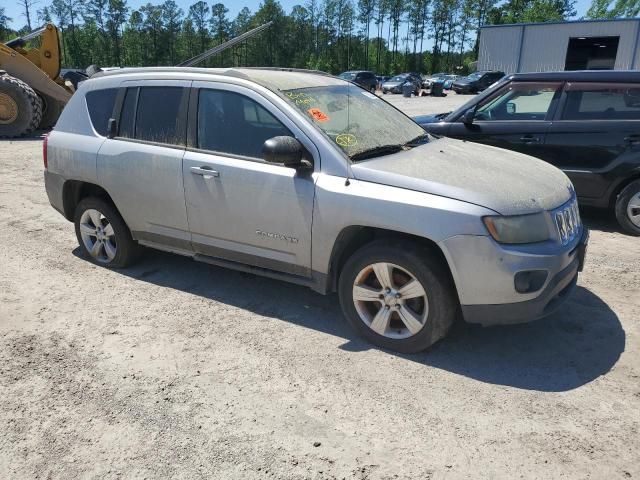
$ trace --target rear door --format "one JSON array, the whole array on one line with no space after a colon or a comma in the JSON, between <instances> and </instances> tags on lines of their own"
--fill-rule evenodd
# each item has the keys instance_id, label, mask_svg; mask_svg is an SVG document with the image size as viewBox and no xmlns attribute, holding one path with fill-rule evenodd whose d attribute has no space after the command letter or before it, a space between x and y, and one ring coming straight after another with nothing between
<instances>
[{"instance_id":1,"label":"rear door","mask_svg":"<svg viewBox=\"0 0 640 480\"><path fill-rule=\"evenodd\" d=\"M623 180L626 172L630 171L633 165L640 166L640 87L636 84L627 84L579 83L567 83L558 112L549 129L547 136L547 160L565 171L574 183L578 195L595 203L608 203L608 196L617 183Z\"/></svg>"},{"instance_id":2,"label":"rear door","mask_svg":"<svg viewBox=\"0 0 640 480\"><path fill-rule=\"evenodd\" d=\"M180 249L190 249L190 235L188 230L182 178L182 159L186 147L186 114L190 81L166 81L124 82L119 93L119 106L115 115L118 121L118 132L115 138L105 140L98 153L97 172L99 183L108 191L135 237L140 240L174 246Z\"/></svg>"},{"instance_id":3,"label":"rear door","mask_svg":"<svg viewBox=\"0 0 640 480\"><path fill-rule=\"evenodd\" d=\"M545 136L560 96L562 83L558 82L535 83L529 82L511 82L476 106L473 123L465 124L460 117L450 125L447 135L456 138L463 139L516 151L544 159L546 155Z\"/></svg>"},{"instance_id":4,"label":"rear door","mask_svg":"<svg viewBox=\"0 0 640 480\"><path fill-rule=\"evenodd\" d=\"M191 103L189 146L183 162L184 188L194 251L198 253L304 277L309 277L311 266L311 228L316 176L311 173L301 174L291 168L265 162L261 152L264 141L275 136L296 136L310 151L315 148L287 117L259 94L243 87L207 82L194 82ZM315 163L319 169L319 157Z\"/></svg>"}]
</instances>

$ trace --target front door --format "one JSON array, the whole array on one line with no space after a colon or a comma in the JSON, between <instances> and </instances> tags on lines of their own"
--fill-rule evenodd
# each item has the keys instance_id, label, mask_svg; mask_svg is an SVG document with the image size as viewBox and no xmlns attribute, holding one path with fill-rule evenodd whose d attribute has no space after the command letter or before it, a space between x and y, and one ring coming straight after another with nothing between
<instances>
[{"instance_id":1,"label":"front door","mask_svg":"<svg viewBox=\"0 0 640 480\"><path fill-rule=\"evenodd\" d=\"M182 160L186 146L186 111L190 81L145 81L141 87L135 83L123 82L124 99L117 113L118 131L115 138L105 140L99 151L97 161L97 175L99 182L109 193L136 239L149 242L155 242L185 250L190 249L190 236L187 221L182 176Z\"/></svg>"},{"instance_id":2,"label":"front door","mask_svg":"<svg viewBox=\"0 0 640 480\"><path fill-rule=\"evenodd\" d=\"M461 119L451 124L448 132L448 136L485 144L516 151L544 159L546 152L544 143L547 130L551 124L550 119L560 94L561 83L521 83L513 82L486 99L476 107L473 123L463 123Z\"/></svg>"},{"instance_id":3,"label":"front door","mask_svg":"<svg viewBox=\"0 0 640 480\"><path fill-rule=\"evenodd\" d=\"M623 176L623 171L630 171L629 164L639 165L640 161L640 87L632 84L614 84L574 83L568 85L559 111L547 133L548 161L566 172L574 184L578 195L582 198L595 200L603 198L602 204L608 203L608 196L612 182Z\"/></svg>"},{"instance_id":4,"label":"front door","mask_svg":"<svg viewBox=\"0 0 640 480\"><path fill-rule=\"evenodd\" d=\"M291 133L295 126L272 105L255 92L236 86L213 86L210 82L194 82L191 105L198 110L190 116L192 147L187 149L183 164L184 187L188 217L194 251L198 253L305 277L310 277L311 259L311 228L316 176L310 173L302 174L281 165L265 163L260 152L264 141L275 136L299 136L299 132Z\"/></svg>"}]
</instances>

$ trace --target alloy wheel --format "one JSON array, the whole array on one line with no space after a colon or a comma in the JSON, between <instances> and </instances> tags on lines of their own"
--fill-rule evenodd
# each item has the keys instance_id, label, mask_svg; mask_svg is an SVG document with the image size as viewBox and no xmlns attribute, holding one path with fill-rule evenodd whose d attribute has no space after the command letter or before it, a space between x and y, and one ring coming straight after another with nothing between
<instances>
[{"instance_id":1,"label":"alloy wheel","mask_svg":"<svg viewBox=\"0 0 640 480\"><path fill-rule=\"evenodd\" d=\"M640 227L640 191L631 197L627 205L627 214L629 219L635 226Z\"/></svg>"},{"instance_id":2,"label":"alloy wheel","mask_svg":"<svg viewBox=\"0 0 640 480\"><path fill-rule=\"evenodd\" d=\"M370 328L378 334L387 338L402 339L410 337L416 334L425 326L429 311L428 299L424 288L418 279L407 270L395 264L382 262L369 265L362 269L356 277L353 286L353 301L357 312L361 320Z\"/></svg>"},{"instance_id":3,"label":"alloy wheel","mask_svg":"<svg viewBox=\"0 0 640 480\"><path fill-rule=\"evenodd\" d=\"M93 209L88 209L82 213L79 226L81 238L86 249L95 260L101 263L110 263L115 258L117 251L117 246L115 234L113 227L105 216L97 210Z\"/></svg>"}]
</instances>

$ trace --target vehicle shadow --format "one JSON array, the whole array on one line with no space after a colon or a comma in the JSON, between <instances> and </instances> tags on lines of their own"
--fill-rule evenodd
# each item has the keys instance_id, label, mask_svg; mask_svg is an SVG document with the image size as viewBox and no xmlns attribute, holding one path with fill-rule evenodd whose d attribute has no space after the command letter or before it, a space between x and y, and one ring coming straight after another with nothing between
<instances>
[{"instance_id":1,"label":"vehicle shadow","mask_svg":"<svg viewBox=\"0 0 640 480\"><path fill-rule=\"evenodd\" d=\"M619 233L623 235L627 235L621 228L616 219L615 216L611 210L607 210L585 207L581 207L580 210L581 216L584 223L590 230L595 230L612 233Z\"/></svg>"},{"instance_id":2,"label":"vehicle shadow","mask_svg":"<svg viewBox=\"0 0 640 480\"><path fill-rule=\"evenodd\" d=\"M615 313L597 296L587 289L579 287L572 298L557 313L538 321L527 324L486 328L461 322L455 325L448 337L426 352L413 355L403 355L392 352L388 353L425 366L439 368L484 382L530 390L555 392L571 390L590 382L609 371L618 360L625 347L625 333ZM358 337L343 320L336 295L322 296L304 287L199 263L187 258L148 249L140 262L131 268L118 271L124 275L160 286L187 292L262 315L279 319L345 339L341 349L356 352L376 348ZM80 249L76 248L73 253L80 257Z\"/></svg>"}]
</instances>

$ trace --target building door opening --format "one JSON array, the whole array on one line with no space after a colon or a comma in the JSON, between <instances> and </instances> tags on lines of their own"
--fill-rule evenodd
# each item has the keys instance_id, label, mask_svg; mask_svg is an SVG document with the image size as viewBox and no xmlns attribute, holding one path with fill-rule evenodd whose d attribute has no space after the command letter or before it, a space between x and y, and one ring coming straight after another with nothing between
<instances>
[{"instance_id":1,"label":"building door opening","mask_svg":"<svg viewBox=\"0 0 640 480\"><path fill-rule=\"evenodd\" d=\"M608 36L606 37L574 37L570 38L565 63L565 70L609 70L614 69L619 41L619 36Z\"/></svg>"}]
</instances>

